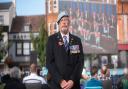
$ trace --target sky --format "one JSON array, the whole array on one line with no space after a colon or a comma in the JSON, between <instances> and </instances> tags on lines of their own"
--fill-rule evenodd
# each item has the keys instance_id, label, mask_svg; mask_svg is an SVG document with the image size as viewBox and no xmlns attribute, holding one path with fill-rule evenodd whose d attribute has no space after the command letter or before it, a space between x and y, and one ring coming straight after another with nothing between
<instances>
[{"instance_id":1,"label":"sky","mask_svg":"<svg viewBox=\"0 0 128 89\"><path fill-rule=\"evenodd\" d=\"M32 15L40 15L45 14L45 0L16 0L16 11L18 16ZM0 0L0 2L8 2L13 0Z\"/></svg>"}]
</instances>

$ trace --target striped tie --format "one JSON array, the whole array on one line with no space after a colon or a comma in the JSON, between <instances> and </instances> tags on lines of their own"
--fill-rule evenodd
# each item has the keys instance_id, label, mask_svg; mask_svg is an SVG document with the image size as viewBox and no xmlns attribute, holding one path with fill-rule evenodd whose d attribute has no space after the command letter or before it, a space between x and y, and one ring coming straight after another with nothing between
<instances>
[{"instance_id":1,"label":"striped tie","mask_svg":"<svg viewBox=\"0 0 128 89\"><path fill-rule=\"evenodd\" d=\"M67 40L67 36L63 36L64 42L65 50L68 51L69 45Z\"/></svg>"}]
</instances>

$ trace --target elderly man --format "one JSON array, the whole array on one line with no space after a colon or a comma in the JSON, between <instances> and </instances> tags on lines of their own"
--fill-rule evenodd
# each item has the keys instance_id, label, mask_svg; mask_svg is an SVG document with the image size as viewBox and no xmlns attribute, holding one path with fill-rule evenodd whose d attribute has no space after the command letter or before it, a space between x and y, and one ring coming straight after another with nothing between
<instances>
[{"instance_id":1,"label":"elderly man","mask_svg":"<svg viewBox=\"0 0 128 89\"><path fill-rule=\"evenodd\" d=\"M59 32L52 35L48 38L48 40L46 50L46 65L48 69L49 75L52 77L50 77L48 82L51 88L52 89L80 89L80 82L81 74L83 66L84 60L83 50L80 38L74 35L69 32L69 27L70 23L69 16L67 12L63 11L58 15L58 19L57 21L59 28Z\"/></svg>"},{"instance_id":2,"label":"elderly man","mask_svg":"<svg viewBox=\"0 0 128 89\"><path fill-rule=\"evenodd\" d=\"M20 81L21 76L20 71L18 67L14 67L10 69L10 79L9 77L7 81L5 81L5 84L4 89L26 89L25 85Z\"/></svg>"}]
</instances>

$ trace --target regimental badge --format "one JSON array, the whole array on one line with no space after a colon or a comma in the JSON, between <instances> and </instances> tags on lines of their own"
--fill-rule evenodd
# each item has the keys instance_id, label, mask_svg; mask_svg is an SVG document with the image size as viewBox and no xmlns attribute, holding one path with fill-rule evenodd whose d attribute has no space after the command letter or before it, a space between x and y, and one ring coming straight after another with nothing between
<instances>
[{"instance_id":1,"label":"regimental badge","mask_svg":"<svg viewBox=\"0 0 128 89\"><path fill-rule=\"evenodd\" d=\"M70 48L70 52L71 54L80 53L79 45L72 45L68 48Z\"/></svg>"},{"instance_id":2,"label":"regimental badge","mask_svg":"<svg viewBox=\"0 0 128 89\"><path fill-rule=\"evenodd\" d=\"M58 45L61 46L64 44L62 40L59 36L57 36L58 40Z\"/></svg>"},{"instance_id":3,"label":"regimental badge","mask_svg":"<svg viewBox=\"0 0 128 89\"><path fill-rule=\"evenodd\" d=\"M62 46L64 43L60 41L58 43L59 46Z\"/></svg>"},{"instance_id":4,"label":"regimental badge","mask_svg":"<svg viewBox=\"0 0 128 89\"><path fill-rule=\"evenodd\" d=\"M73 42L73 38L71 38L71 45Z\"/></svg>"}]
</instances>

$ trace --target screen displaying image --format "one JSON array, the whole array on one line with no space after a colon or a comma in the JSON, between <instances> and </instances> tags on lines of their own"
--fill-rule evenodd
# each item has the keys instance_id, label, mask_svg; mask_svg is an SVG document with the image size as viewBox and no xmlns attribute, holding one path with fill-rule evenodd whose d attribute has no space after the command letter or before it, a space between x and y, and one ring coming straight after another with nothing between
<instances>
[{"instance_id":1,"label":"screen displaying image","mask_svg":"<svg viewBox=\"0 0 128 89\"><path fill-rule=\"evenodd\" d=\"M91 53L102 54L113 53L117 53L117 21L116 8L116 4L102 3L98 1L89 2L85 0L81 1L75 0L60 0L59 3L59 11L66 11L69 13L70 17L70 32L75 34L81 38L83 45L83 49L84 53L88 54Z\"/></svg>"}]
</instances>

